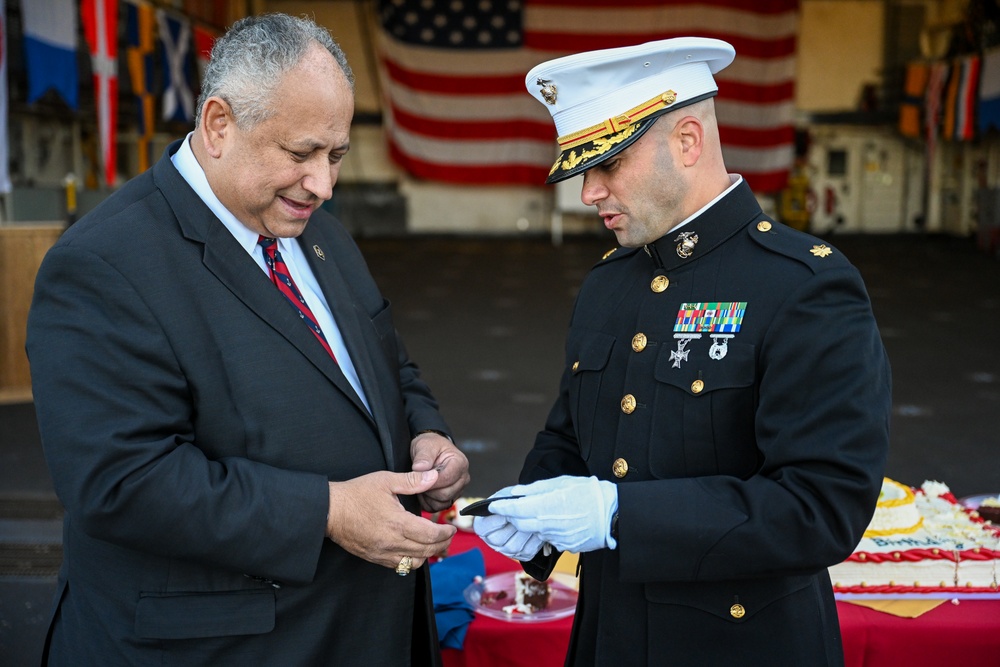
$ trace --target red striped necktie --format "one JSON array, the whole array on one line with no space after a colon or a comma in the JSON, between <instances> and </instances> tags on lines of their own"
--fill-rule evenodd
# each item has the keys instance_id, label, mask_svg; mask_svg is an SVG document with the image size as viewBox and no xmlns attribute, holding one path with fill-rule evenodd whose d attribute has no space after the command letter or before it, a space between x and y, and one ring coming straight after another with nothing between
<instances>
[{"instance_id":1,"label":"red striped necktie","mask_svg":"<svg viewBox=\"0 0 1000 667\"><path fill-rule=\"evenodd\" d=\"M280 292L284 295L324 348L336 362L336 358L316 319L293 280L287 266L278 250L276 239L259 236L258 243L262 248L271 279Z\"/></svg>"}]
</instances>

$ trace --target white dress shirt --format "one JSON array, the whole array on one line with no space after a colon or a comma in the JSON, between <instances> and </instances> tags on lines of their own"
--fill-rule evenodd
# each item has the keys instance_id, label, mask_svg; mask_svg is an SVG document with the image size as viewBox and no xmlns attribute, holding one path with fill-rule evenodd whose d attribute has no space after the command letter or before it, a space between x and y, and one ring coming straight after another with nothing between
<instances>
[{"instance_id":1,"label":"white dress shirt","mask_svg":"<svg viewBox=\"0 0 1000 667\"><path fill-rule=\"evenodd\" d=\"M278 248L295 284L313 313L331 348L342 371L370 413L371 409L340 331L333 317L331 310L297 239L277 238ZM193 135L191 132L171 159L180 174L270 279L270 274L266 264L263 250L258 244L258 233L251 230L239 221L219 200L209 184L206 176L189 145Z\"/></svg>"}]
</instances>

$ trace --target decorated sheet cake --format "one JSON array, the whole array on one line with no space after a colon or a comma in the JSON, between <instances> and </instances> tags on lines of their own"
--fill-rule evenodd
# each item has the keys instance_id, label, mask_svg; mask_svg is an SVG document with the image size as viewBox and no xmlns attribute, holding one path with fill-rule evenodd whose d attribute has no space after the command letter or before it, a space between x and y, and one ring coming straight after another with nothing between
<instances>
[{"instance_id":1,"label":"decorated sheet cake","mask_svg":"<svg viewBox=\"0 0 1000 667\"><path fill-rule=\"evenodd\" d=\"M945 597L963 594L1000 594L998 579L1000 572L1000 526L984 520L977 512L962 506L944 483L928 481L916 490L886 478L875 514L859 545L846 561L829 568L835 591L843 596L912 594Z\"/></svg>"}]
</instances>

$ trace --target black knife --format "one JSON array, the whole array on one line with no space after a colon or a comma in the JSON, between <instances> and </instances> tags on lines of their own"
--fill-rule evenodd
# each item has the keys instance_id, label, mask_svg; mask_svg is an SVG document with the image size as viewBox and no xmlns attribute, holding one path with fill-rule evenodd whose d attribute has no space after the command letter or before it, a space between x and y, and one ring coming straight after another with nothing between
<instances>
[{"instance_id":1,"label":"black knife","mask_svg":"<svg viewBox=\"0 0 1000 667\"><path fill-rule=\"evenodd\" d=\"M506 497L495 497L483 499L469 504L458 513L463 516L487 516L491 514L489 507L490 503L495 501L516 499L524 496L508 496Z\"/></svg>"}]
</instances>

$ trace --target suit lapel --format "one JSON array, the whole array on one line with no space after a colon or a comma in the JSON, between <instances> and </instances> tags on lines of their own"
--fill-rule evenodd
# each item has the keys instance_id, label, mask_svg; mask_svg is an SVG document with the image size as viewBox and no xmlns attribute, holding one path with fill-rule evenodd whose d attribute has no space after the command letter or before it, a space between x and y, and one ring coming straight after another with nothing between
<instances>
[{"instance_id":1,"label":"suit lapel","mask_svg":"<svg viewBox=\"0 0 1000 667\"><path fill-rule=\"evenodd\" d=\"M323 233L319 226L311 223L298 239L323 292L346 345L373 414L389 469L393 469L394 459L391 430L384 414L378 407L385 404L380 391L381 384L371 360L373 355L382 353L371 346L377 345L368 314L358 306L348 283L335 260L336 249ZM320 259L313 246L321 248L326 259ZM383 381L398 381L397 378Z\"/></svg>"},{"instance_id":2,"label":"suit lapel","mask_svg":"<svg viewBox=\"0 0 1000 667\"><path fill-rule=\"evenodd\" d=\"M170 205L186 238L204 245L203 265L239 299L268 325L278 332L329 379L361 412L371 417L339 367L329 356L287 302L286 298L271 284L264 273L174 168L168 157L177 150L178 143L169 146L164 156L154 167L154 179Z\"/></svg>"}]
</instances>

